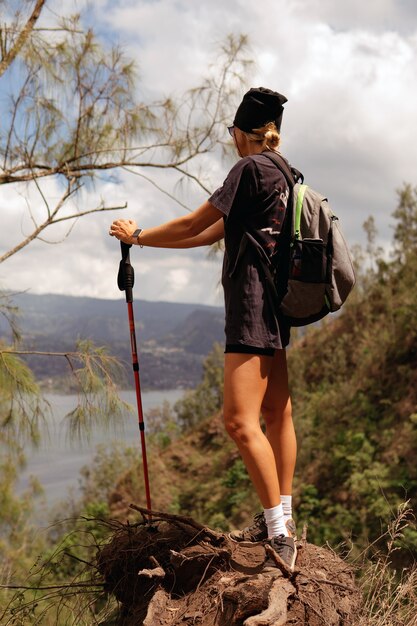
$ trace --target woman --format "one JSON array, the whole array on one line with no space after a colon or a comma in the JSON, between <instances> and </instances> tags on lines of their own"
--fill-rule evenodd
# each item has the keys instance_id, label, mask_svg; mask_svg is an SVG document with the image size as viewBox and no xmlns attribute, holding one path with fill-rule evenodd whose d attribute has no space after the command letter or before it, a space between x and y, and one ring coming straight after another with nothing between
<instances>
[{"instance_id":1,"label":"woman","mask_svg":"<svg viewBox=\"0 0 417 626\"><path fill-rule=\"evenodd\" d=\"M125 243L156 247L181 248L209 245L225 237L225 250L222 278L225 297L226 322L225 327L226 341L224 379L224 417L226 430L236 443L264 509L263 513L256 515L253 526L230 534L235 541L267 541L290 569L294 568L296 556L295 524L292 519L292 484L296 458L296 439L293 425L289 392L285 348L289 342L289 329L283 320L277 318L265 284L259 254L271 258L279 249L281 228L289 195L288 185L281 171L265 153L278 148L285 97L267 88L250 89L245 95L236 113L233 125L229 130L241 158L231 170L224 183L205 203L192 213L153 228L141 230L133 220L115 220L110 227L110 234ZM261 414L267 427L265 435L260 424Z\"/></svg>"}]
</instances>

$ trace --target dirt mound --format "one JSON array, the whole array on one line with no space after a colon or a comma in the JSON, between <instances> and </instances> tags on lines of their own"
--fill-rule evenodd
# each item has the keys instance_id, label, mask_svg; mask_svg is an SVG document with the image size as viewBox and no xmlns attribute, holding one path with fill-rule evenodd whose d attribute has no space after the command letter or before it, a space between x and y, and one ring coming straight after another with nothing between
<instances>
[{"instance_id":1,"label":"dirt mound","mask_svg":"<svg viewBox=\"0 0 417 626\"><path fill-rule=\"evenodd\" d=\"M115 595L121 604L120 626L172 626L181 625L216 626L280 626L284 624L318 626L342 626L354 624L361 604L360 592L356 586L352 569L332 551L309 544L303 539L298 542L298 555L295 572L290 572L277 557L276 567L264 567L268 549L262 544L238 545L225 535L207 528L190 518L154 512L151 522L146 516L148 512L138 507L132 507L142 512L144 521L137 524L121 525L108 544L99 551L97 559L98 568L105 580L107 590Z\"/></svg>"}]
</instances>

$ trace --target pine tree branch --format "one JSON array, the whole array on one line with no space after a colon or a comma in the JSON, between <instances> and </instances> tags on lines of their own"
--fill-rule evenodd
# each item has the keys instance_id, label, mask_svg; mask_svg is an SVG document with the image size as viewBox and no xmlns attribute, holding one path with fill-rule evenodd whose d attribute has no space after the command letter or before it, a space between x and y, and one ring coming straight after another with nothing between
<instances>
[{"instance_id":1,"label":"pine tree branch","mask_svg":"<svg viewBox=\"0 0 417 626\"><path fill-rule=\"evenodd\" d=\"M37 187L44 204L44 213L39 215L28 206L32 232L24 231L21 242L0 256L0 263L14 255L36 239L43 240L40 233L52 224L65 221L74 226L77 219L90 213L121 209L126 207L104 207L103 203L92 209L77 207L64 210L64 203L81 188L83 178L92 179L122 169L133 171L185 208L190 210L176 195L143 174L144 170L171 171L180 175L180 182L187 180L197 184L206 193L210 193L209 185L191 165L216 146L222 143L223 127L228 116L236 85L241 83L246 61L240 56L247 40L230 36L222 49L223 58L219 69L217 60L214 72L200 86L185 93L181 101L167 99L149 104L139 103L132 97L134 82L134 69L119 49L112 49L112 55L105 54L95 40L93 32L89 30L83 37L64 37L48 45L48 38L30 37L23 52L16 49L27 75L15 96L11 88L11 107L7 121L10 127L1 146L0 184L31 182ZM48 178L67 181L67 190L56 206L41 190L39 183ZM69 29L70 35L78 24L78 17ZM7 49L3 46L3 60L7 55ZM68 225L65 237L72 231ZM54 91L61 97L52 98ZM18 33L10 46L19 38Z\"/></svg>"},{"instance_id":2,"label":"pine tree branch","mask_svg":"<svg viewBox=\"0 0 417 626\"><path fill-rule=\"evenodd\" d=\"M0 349L0 355L6 354L25 355L30 355L51 356L55 356L68 358L69 357L80 358L82 353L78 352L58 352L42 351L30 350L8 349Z\"/></svg>"},{"instance_id":3,"label":"pine tree branch","mask_svg":"<svg viewBox=\"0 0 417 626\"><path fill-rule=\"evenodd\" d=\"M11 49L7 53L0 63L0 78L12 63L29 37L39 17L46 0L37 0L35 7L31 15L26 24L20 33Z\"/></svg>"}]
</instances>

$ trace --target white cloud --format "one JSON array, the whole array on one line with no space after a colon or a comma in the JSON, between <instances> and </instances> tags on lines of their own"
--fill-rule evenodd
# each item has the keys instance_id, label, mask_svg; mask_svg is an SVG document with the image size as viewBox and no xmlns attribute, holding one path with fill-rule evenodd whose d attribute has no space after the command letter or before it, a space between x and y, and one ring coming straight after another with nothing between
<instances>
[{"instance_id":1,"label":"white cloud","mask_svg":"<svg viewBox=\"0 0 417 626\"><path fill-rule=\"evenodd\" d=\"M417 7L414 0L374 0L370 2L363 2L363 0L349 0L349 2L334 2L334 0L293 0L292 4L299 15L308 20L320 20L326 22L336 29L343 30L365 29L375 32L397 31L410 34L415 28L417 13Z\"/></svg>"},{"instance_id":2,"label":"white cloud","mask_svg":"<svg viewBox=\"0 0 417 626\"><path fill-rule=\"evenodd\" d=\"M65 11L90 5L89 20L107 37L120 42L138 62L141 78L140 96L145 100L173 92L177 94L202 81L217 45L229 32L249 34L254 63L251 84L269 86L288 96L283 126L283 151L305 174L308 182L328 195L352 243L363 240L361 224L373 213L385 246L391 238L390 215L396 203L395 190L404 181L415 183L416 143L412 137L416 127L417 51L416 7L414 3L382 0L366 4L357 0L347 3L336 3L329 0L265 0L261 3L249 3L244 0L195 2L172 0L66 1ZM117 212L86 217L77 223L70 237L57 247L35 242L0 267L0 282L8 287L17 284L35 291L89 295L115 298L120 297L115 281L119 256L118 244L107 235L108 223L120 216ZM220 260L208 262L205 250L179 251L135 249L131 254L137 277L136 298L221 303L219 286ZM102 194L108 204L128 202L129 208L124 213L146 228L182 214L184 210L139 177L122 173L119 185L107 182L83 194L82 206L96 206ZM1 217L0 246L3 250L18 242L23 228L26 233L30 225L23 200L4 188L0 195ZM206 163L212 180L220 186L228 167L213 155ZM184 196L189 206L197 206L206 198L199 190L191 189ZM172 186L173 174L152 172L160 184ZM57 197L59 191L52 181L44 183L49 197ZM55 228L46 236L63 235L63 230ZM41 202L35 199L37 216L42 210Z\"/></svg>"},{"instance_id":3,"label":"white cloud","mask_svg":"<svg viewBox=\"0 0 417 626\"><path fill-rule=\"evenodd\" d=\"M99 190L84 191L78 203L82 208L98 206L101 196L106 199L108 205L124 204L125 199L129 201L129 211L97 213L81 219L75 224L69 237L65 238L69 226L62 224L50 227L43 236L50 241L63 241L57 245L51 245L35 240L0 266L0 285L15 291L29 290L33 293L54 293L118 299L122 297L117 285L117 275L120 256L120 243L108 235L109 225L115 219L129 216L145 227L177 217L183 210L179 210L173 201L165 199L155 188L135 176L123 173L120 184L104 183ZM134 292L135 299L159 300L218 304L222 302L218 287L221 259L207 260L207 248L184 251L133 247L131 251L131 262L135 269L136 281ZM2 228L0 232L0 249L5 250L17 245L30 231L31 222L23 196L26 190L21 186L18 193L4 187L0 189L0 205L2 209ZM36 191L30 186L26 193L35 206L34 217L41 219L45 210L36 200ZM53 179L43 182L43 188L48 198L59 198L59 192Z\"/></svg>"}]
</instances>

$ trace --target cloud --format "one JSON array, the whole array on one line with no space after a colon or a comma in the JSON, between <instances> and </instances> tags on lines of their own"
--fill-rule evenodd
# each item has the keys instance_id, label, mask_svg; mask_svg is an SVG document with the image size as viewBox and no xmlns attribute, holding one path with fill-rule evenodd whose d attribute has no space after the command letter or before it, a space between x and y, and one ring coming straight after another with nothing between
<instances>
[{"instance_id":1,"label":"cloud","mask_svg":"<svg viewBox=\"0 0 417 626\"><path fill-rule=\"evenodd\" d=\"M403 34L414 33L417 15L417 7L414 0L375 0L371 2L363 2L363 0L351 0L347 2L335 2L331 0L293 0L293 5L297 11L304 19L325 21L333 28L339 30L366 30L376 32L398 31Z\"/></svg>"},{"instance_id":2,"label":"cloud","mask_svg":"<svg viewBox=\"0 0 417 626\"><path fill-rule=\"evenodd\" d=\"M101 197L105 198L108 205L117 205L129 200L129 209L123 212L114 211L94 214L83 218L73 225L70 235L66 237L70 226L66 223L52 226L41 235L54 245L35 240L0 266L0 286L16 291L29 291L33 293L53 293L117 299L123 297L117 286L117 273L121 254L119 242L108 235L110 223L115 219L128 216L136 220L145 228L176 217L181 212L172 200L161 200L161 193L141 179L123 172L120 178L120 184L105 182L99 190L82 191L78 204L83 208L98 206ZM219 285L221 262L220 257L208 260L208 248L198 248L187 251L134 247L131 251L131 261L136 273L135 299L195 302L220 305L222 301ZM31 222L24 196L35 206L33 217L39 220L45 218L45 209L37 200L37 192L33 185L20 185L18 189L0 188L0 205L2 209L2 228L0 232L0 249L5 250L14 247L31 232ZM54 180L50 179L40 183L47 198L59 198L59 190Z\"/></svg>"},{"instance_id":3,"label":"cloud","mask_svg":"<svg viewBox=\"0 0 417 626\"><path fill-rule=\"evenodd\" d=\"M395 189L405 181L415 183L416 143L413 138L416 126L417 54L416 3L384 0L366 4L362 2L336 3L329 0L265 0L261 3L249 3L244 0L193 2L182 0L112 0L65 2L65 9L90 7L86 18L104 38L119 42L138 62L141 79L138 96L145 100L178 94L202 81L215 57L216 48L229 32L249 34L254 65L249 83L273 87L289 97L284 116L282 151L306 175L306 182L327 195L351 243L363 242L362 223L373 213L384 247L391 240L391 215L396 203ZM118 244L107 235L109 223L121 215L115 212L80 219L64 243L54 247L36 241L0 267L0 281L5 285L19 284L34 291L100 296L114 298L120 297L115 280L119 254ZM221 260L209 261L205 250L177 251L135 248L132 253L137 279L137 298L220 303L219 277ZM123 172L118 183L106 181L82 194L81 206L97 206L101 196L110 204L129 202L123 215L135 218L144 229L182 214L185 210L140 177ZM30 225L23 199L3 189L0 194L1 215L0 245L3 250L19 241L22 226L26 232ZM221 184L227 172L227 164L212 154L204 163L214 187ZM200 190L190 187L182 194L188 206L195 207L206 199ZM160 185L173 189L172 173L152 173ZM52 182L46 182L48 195L56 197L59 192ZM34 190L30 192L39 213L43 210ZM63 236L63 229L50 230L48 236Z\"/></svg>"}]
</instances>

